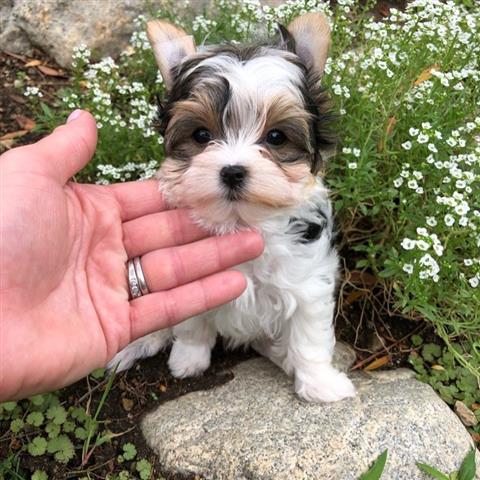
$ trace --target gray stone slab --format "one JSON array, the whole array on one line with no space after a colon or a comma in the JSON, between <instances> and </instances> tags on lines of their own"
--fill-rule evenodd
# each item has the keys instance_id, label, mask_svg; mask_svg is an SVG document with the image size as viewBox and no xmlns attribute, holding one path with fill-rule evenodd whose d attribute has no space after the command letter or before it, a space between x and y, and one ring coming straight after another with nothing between
<instances>
[{"instance_id":1,"label":"gray stone slab","mask_svg":"<svg viewBox=\"0 0 480 480\"><path fill-rule=\"evenodd\" d=\"M309 404L298 399L293 392L292 380L267 360L259 358L238 365L234 370L235 378L227 384L208 391L194 392L162 405L142 421L142 428L146 439L168 472L180 474L196 474L205 479L285 480L290 479L357 480L384 449L389 449L389 458L382 480L404 480L427 479L415 465L415 460L427 463L447 473L458 467L472 444L470 436L457 417L429 386L416 381L409 370L386 371L368 374L356 372L352 377L358 391L358 397L331 404Z\"/></svg>"}]
</instances>

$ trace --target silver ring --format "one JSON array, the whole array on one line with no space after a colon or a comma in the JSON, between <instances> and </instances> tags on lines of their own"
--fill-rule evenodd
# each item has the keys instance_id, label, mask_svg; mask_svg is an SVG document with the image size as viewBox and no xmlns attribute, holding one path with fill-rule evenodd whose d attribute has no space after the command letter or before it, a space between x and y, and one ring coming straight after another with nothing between
<instances>
[{"instance_id":1,"label":"silver ring","mask_svg":"<svg viewBox=\"0 0 480 480\"><path fill-rule=\"evenodd\" d=\"M138 281L138 283L141 293L141 295L146 295L150 293L148 288L142 268L140 258L138 256L133 259L134 265L135 270Z\"/></svg>"},{"instance_id":2,"label":"silver ring","mask_svg":"<svg viewBox=\"0 0 480 480\"><path fill-rule=\"evenodd\" d=\"M142 293L140 289L138 280L134 265L133 259L129 259L127 263L127 270L128 280L130 295L132 299L142 296Z\"/></svg>"}]
</instances>

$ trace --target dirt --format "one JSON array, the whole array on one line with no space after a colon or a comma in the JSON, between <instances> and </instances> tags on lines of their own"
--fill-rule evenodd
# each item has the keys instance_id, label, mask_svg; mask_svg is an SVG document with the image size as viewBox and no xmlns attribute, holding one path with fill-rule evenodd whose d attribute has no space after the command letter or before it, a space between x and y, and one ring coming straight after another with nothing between
<instances>
[{"instance_id":1,"label":"dirt","mask_svg":"<svg viewBox=\"0 0 480 480\"><path fill-rule=\"evenodd\" d=\"M63 74L62 70L44 54L38 51L31 57L10 54L0 51L0 154L12 147L33 143L44 135L36 130L34 126L27 121L34 121L33 113L23 92L26 86L35 86L40 87L45 96L41 99L48 103L54 99L55 92L60 88L68 84L68 78L64 76L53 76L42 73L39 67L51 68L56 72ZM3 139L5 135L19 134L25 131L23 135L12 138ZM27 66L33 61L41 62L36 66Z\"/></svg>"}]
</instances>

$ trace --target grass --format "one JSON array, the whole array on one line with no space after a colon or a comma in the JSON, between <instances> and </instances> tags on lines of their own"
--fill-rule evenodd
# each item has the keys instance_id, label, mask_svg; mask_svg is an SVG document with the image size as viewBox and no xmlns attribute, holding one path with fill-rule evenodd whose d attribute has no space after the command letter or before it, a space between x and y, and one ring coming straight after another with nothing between
<instances>
[{"instance_id":1,"label":"grass","mask_svg":"<svg viewBox=\"0 0 480 480\"><path fill-rule=\"evenodd\" d=\"M414 0L404 13L392 9L389 17L378 21L366 13L373 2L338 1L335 9L320 1L290 1L277 8L260 7L253 1L214 0L201 16L175 2L163 12L149 12L155 16L169 17L194 35L198 44L225 41L249 41L259 29L273 35L277 21L287 24L293 17L308 10L323 10L332 21L332 50L323 81L339 114L338 129L341 139L337 155L329 161L325 178L331 189L345 238L346 274L367 274L374 280L369 289L353 287L357 305L368 316L399 321L403 318L431 325L438 336L433 343L418 335L411 338L410 362L421 380L429 383L450 405L459 399L480 418L480 254L480 88L480 7L474 2L447 2ZM163 160L163 139L156 134L157 99L166 93L145 35L145 17L138 17L130 46L115 63L112 59L93 60L90 50L80 45L75 54L71 85L61 90L54 104L46 104L35 89L25 91L37 114L37 124L46 131L55 128L76 107L88 109L97 117L100 138L94 160L75 178L79 181L106 183L151 177ZM100 420L102 397L93 416L89 407L67 406L55 393L0 405L1 430L18 446L0 465L0 477L23 478L21 460L23 454L73 466L78 459L85 467L98 446L112 441L113 435ZM147 459L138 458L134 444L124 444L117 458L118 467L111 478L151 478L152 468ZM470 430L478 441L480 433L478 425ZM34 474L37 480L45 478L41 471ZM102 395L108 395L107 382Z\"/></svg>"}]
</instances>

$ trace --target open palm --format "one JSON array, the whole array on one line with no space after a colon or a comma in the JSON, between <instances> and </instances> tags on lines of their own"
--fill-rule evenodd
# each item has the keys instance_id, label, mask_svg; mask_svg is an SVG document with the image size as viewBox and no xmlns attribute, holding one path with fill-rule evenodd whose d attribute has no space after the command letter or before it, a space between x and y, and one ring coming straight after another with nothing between
<instances>
[{"instance_id":1,"label":"open palm","mask_svg":"<svg viewBox=\"0 0 480 480\"><path fill-rule=\"evenodd\" d=\"M222 237L211 237L190 222L187 211L167 209L155 181L136 182L107 186L85 185L68 182L69 178L84 166L93 154L96 142L96 130L93 117L82 111L78 117L36 144L15 149L0 157L0 399L16 398L66 385L102 366L129 342L154 330L172 325L184 319L231 300L245 289L245 280L239 272L224 270L259 255L262 249L262 239L252 232ZM142 264L151 294L129 301L125 261L137 255L142 256Z\"/></svg>"}]
</instances>

